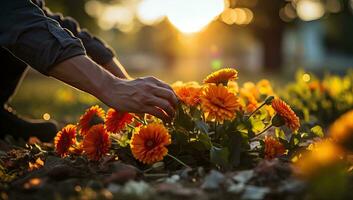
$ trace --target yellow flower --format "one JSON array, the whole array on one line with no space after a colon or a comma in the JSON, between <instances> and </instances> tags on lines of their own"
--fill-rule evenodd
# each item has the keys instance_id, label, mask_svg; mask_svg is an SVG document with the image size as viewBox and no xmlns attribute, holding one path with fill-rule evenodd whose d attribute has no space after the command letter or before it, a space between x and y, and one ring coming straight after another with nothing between
<instances>
[{"instance_id":1,"label":"yellow flower","mask_svg":"<svg viewBox=\"0 0 353 200\"><path fill-rule=\"evenodd\" d=\"M130 145L132 153L135 158L143 163L148 164L152 164L156 162L160 161L166 156L168 152L167 145L171 144L171 137L166 128L162 124L153 123L142 127L139 131L134 133L131 139Z\"/></svg>"},{"instance_id":2,"label":"yellow flower","mask_svg":"<svg viewBox=\"0 0 353 200\"><path fill-rule=\"evenodd\" d=\"M206 116L207 120L215 120L219 122L223 122L225 120L232 120L236 115L236 111L239 110L240 106L238 98L231 92L227 88L222 85L218 85L210 84L205 87L202 93L201 98L201 107Z\"/></svg>"},{"instance_id":3,"label":"yellow flower","mask_svg":"<svg viewBox=\"0 0 353 200\"><path fill-rule=\"evenodd\" d=\"M272 104L271 104L273 108L276 112L279 117L283 120L285 125L295 132L296 131L299 129L300 125L299 119L295 113L285 102L278 98L275 98L272 102ZM272 124L275 125L276 127L276 124ZM275 117L274 120L276 117L275 115Z\"/></svg>"},{"instance_id":4,"label":"yellow flower","mask_svg":"<svg viewBox=\"0 0 353 200\"><path fill-rule=\"evenodd\" d=\"M181 81L178 81L174 83L170 86L174 89L172 90L175 90L181 87L185 87L189 86L196 87L200 87L199 83L194 81L186 82L185 83Z\"/></svg>"},{"instance_id":5,"label":"yellow flower","mask_svg":"<svg viewBox=\"0 0 353 200\"><path fill-rule=\"evenodd\" d=\"M238 94L239 92L239 87L237 82L235 81L229 81L227 85L227 86L229 90L230 91L234 93L234 94Z\"/></svg>"},{"instance_id":6,"label":"yellow flower","mask_svg":"<svg viewBox=\"0 0 353 200\"><path fill-rule=\"evenodd\" d=\"M274 95L274 93L270 82L266 79L263 79L259 81L256 85L256 86L258 90L261 95L272 96Z\"/></svg>"},{"instance_id":7,"label":"yellow flower","mask_svg":"<svg viewBox=\"0 0 353 200\"><path fill-rule=\"evenodd\" d=\"M350 150L353 150L353 110L351 110L339 117L331 126L329 130L330 135L333 139L336 142L341 145Z\"/></svg>"},{"instance_id":8,"label":"yellow flower","mask_svg":"<svg viewBox=\"0 0 353 200\"><path fill-rule=\"evenodd\" d=\"M203 81L205 83L213 83L217 85L220 84L227 85L228 81L235 80L238 78L238 74L237 70L230 68L226 68L219 70L215 72L214 72L206 77Z\"/></svg>"},{"instance_id":9,"label":"yellow flower","mask_svg":"<svg viewBox=\"0 0 353 200\"><path fill-rule=\"evenodd\" d=\"M256 110L257 108L258 102L252 93L243 90L240 94L242 98L241 97L242 106L243 106L245 111L249 113L250 113Z\"/></svg>"},{"instance_id":10,"label":"yellow flower","mask_svg":"<svg viewBox=\"0 0 353 200\"><path fill-rule=\"evenodd\" d=\"M248 96L252 95L256 100L259 100L260 95L258 90L256 86L253 82L246 82L242 85L244 86L240 89L240 95L243 96Z\"/></svg>"}]
</instances>

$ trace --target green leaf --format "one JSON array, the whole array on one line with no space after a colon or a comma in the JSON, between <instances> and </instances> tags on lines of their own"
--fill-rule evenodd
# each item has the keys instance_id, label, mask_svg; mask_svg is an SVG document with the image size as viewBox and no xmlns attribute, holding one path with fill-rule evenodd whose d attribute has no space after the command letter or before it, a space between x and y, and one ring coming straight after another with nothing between
<instances>
[{"instance_id":1,"label":"green leaf","mask_svg":"<svg viewBox=\"0 0 353 200\"><path fill-rule=\"evenodd\" d=\"M211 137L210 139L209 135L201 133L202 134L198 134L198 140L205 146L207 150L210 150L212 146Z\"/></svg>"},{"instance_id":2,"label":"green leaf","mask_svg":"<svg viewBox=\"0 0 353 200\"><path fill-rule=\"evenodd\" d=\"M281 129L276 128L275 131L275 133L276 137L284 140L287 140L287 138L283 130Z\"/></svg>"},{"instance_id":3,"label":"green leaf","mask_svg":"<svg viewBox=\"0 0 353 200\"><path fill-rule=\"evenodd\" d=\"M251 118L250 117L250 122L252 126L252 131L257 132L258 132L262 131L265 127L265 125L262 120Z\"/></svg>"},{"instance_id":4,"label":"green leaf","mask_svg":"<svg viewBox=\"0 0 353 200\"><path fill-rule=\"evenodd\" d=\"M175 119L174 123L176 126L180 126L186 129L186 130L193 131L194 127L194 124L190 116L186 113L185 112L181 104L179 104L177 110Z\"/></svg>"},{"instance_id":5,"label":"green leaf","mask_svg":"<svg viewBox=\"0 0 353 200\"><path fill-rule=\"evenodd\" d=\"M243 138L241 135L241 133L233 133L229 134L229 137L227 146L230 152L229 153L229 162L231 165L236 167L237 166L240 164L240 159L241 149Z\"/></svg>"},{"instance_id":6,"label":"green leaf","mask_svg":"<svg viewBox=\"0 0 353 200\"><path fill-rule=\"evenodd\" d=\"M315 135L319 137L324 137L323 129L319 126L317 125L318 126L313 126L315 127L311 128L311 132Z\"/></svg>"},{"instance_id":7,"label":"green leaf","mask_svg":"<svg viewBox=\"0 0 353 200\"><path fill-rule=\"evenodd\" d=\"M190 109L190 113L193 118L199 120L201 119L202 114L203 114L201 110L194 107L191 107Z\"/></svg>"},{"instance_id":8,"label":"green leaf","mask_svg":"<svg viewBox=\"0 0 353 200\"><path fill-rule=\"evenodd\" d=\"M212 145L210 152L210 160L213 164L218 165L222 167L225 167L229 165L229 159L228 161L229 156L229 152L228 148L220 148L213 146Z\"/></svg>"},{"instance_id":9,"label":"green leaf","mask_svg":"<svg viewBox=\"0 0 353 200\"><path fill-rule=\"evenodd\" d=\"M209 132L209 128L208 124L203 121L199 120L198 120L196 121L195 122L196 128L198 129L203 133L208 134Z\"/></svg>"},{"instance_id":10,"label":"green leaf","mask_svg":"<svg viewBox=\"0 0 353 200\"><path fill-rule=\"evenodd\" d=\"M172 133L172 134L173 139L171 140L176 142L176 144L187 144L188 142L188 137L189 136L185 135L189 133L185 132L174 130Z\"/></svg>"}]
</instances>

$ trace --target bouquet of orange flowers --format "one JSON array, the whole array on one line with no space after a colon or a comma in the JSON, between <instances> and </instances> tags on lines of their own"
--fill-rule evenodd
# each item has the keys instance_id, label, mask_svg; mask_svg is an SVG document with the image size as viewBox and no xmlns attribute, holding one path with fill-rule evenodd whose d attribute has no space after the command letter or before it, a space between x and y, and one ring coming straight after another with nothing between
<instances>
[{"instance_id":1,"label":"bouquet of orange flowers","mask_svg":"<svg viewBox=\"0 0 353 200\"><path fill-rule=\"evenodd\" d=\"M262 80L257 83L247 82L240 88L237 83L238 73L235 69L227 68L215 72L206 77L202 84L195 82L182 83L177 81L172 86L180 101L175 119L170 123L164 123L155 117L148 115L142 117L129 113L122 113L111 108L106 112L97 106L90 107L81 117L77 125L68 125L59 132L55 139L55 146L57 154L63 156L85 155L89 160L98 161L106 155L115 153L122 149L127 150L136 160L148 165L164 160L168 167L175 168L180 164L187 167L200 166L214 166L224 169L229 169L245 164L251 164L260 159L272 159L276 157L284 157L291 158L292 154L300 148L300 143L306 139L322 135L319 127L301 134L299 119L293 110L273 92L270 82L266 80Z\"/></svg>"}]
</instances>

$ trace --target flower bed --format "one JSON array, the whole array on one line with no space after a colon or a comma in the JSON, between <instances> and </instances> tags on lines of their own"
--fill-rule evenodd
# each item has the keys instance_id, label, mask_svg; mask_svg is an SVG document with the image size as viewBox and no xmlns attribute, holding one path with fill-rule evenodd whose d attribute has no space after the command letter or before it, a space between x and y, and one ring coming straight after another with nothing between
<instances>
[{"instance_id":1,"label":"flower bed","mask_svg":"<svg viewBox=\"0 0 353 200\"><path fill-rule=\"evenodd\" d=\"M172 86L179 99L176 116L172 122L164 122L150 115L137 115L130 113L123 113L111 108L107 112L98 106L89 107L75 125L69 123L55 136L53 148L50 144L29 144L26 149L10 150L2 155L0 176L7 193L3 192L4 197L22 197L17 191L31 191L35 194L40 194L56 186L69 193L65 194L45 194L52 198L56 195L66 198L119 199L119 197L137 199L171 199L179 197L205 199L231 199L235 198L246 199L290 199L296 197L318 199L348 199L353 197L348 191L352 181L352 158L350 153L353 148L353 113L347 111L351 109L353 104L352 76L348 75L342 78L327 75L323 80L319 80L312 75L300 72L296 83L289 84L284 92L275 93L269 81L263 79L257 83L247 82L241 87L237 84L238 72L234 69L227 68L214 72L204 79L203 83L191 82L186 83L176 82ZM64 182L71 180L68 188L63 187ZM330 126L328 125L343 113L345 113Z\"/></svg>"}]
</instances>

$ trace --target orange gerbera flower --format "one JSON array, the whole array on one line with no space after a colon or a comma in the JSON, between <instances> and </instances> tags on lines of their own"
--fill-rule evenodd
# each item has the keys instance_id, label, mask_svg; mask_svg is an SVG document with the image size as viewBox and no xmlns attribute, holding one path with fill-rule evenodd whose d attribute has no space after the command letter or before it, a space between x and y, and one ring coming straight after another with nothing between
<instances>
[{"instance_id":1,"label":"orange gerbera flower","mask_svg":"<svg viewBox=\"0 0 353 200\"><path fill-rule=\"evenodd\" d=\"M165 147L171 143L171 137L166 128L160 124L154 123L143 127L137 132L133 134L130 144L131 150L135 158L143 163L148 164L152 164L159 161L163 159L163 157L167 155L168 151L169 150Z\"/></svg>"},{"instance_id":2,"label":"orange gerbera flower","mask_svg":"<svg viewBox=\"0 0 353 200\"><path fill-rule=\"evenodd\" d=\"M70 124L66 126L60 131L59 131L54 139L55 150L57 154L61 156L62 157L66 156L69 152L70 147L74 144L76 143L76 126L71 124Z\"/></svg>"},{"instance_id":3,"label":"orange gerbera flower","mask_svg":"<svg viewBox=\"0 0 353 200\"><path fill-rule=\"evenodd\" d=\"M348 149L353 150L353 110L351 110L339 117L331 126L329 130L330 135L333 139L334 141Z\"/></svg>"},{"instance_id":4,"label":"orange gerbera flower","mask_svg":"<svg viewBox=\"0 0 353 200\"><path fill-rule=\"evenodd\" d=\"M106 129L108 131L113 133L117 133L124 129L125 127L133 121L133 115L132 115L129 113L125 113L116 111L116 110L111 108L111 109L108 110L105 121Z\"/></svg>"},{"instance_id":5,"label":"orange gerbera flower","mask_svg":"<svg viewBox=\"0 0 353 200\"><path fill-rule=\"evenodd\" d=\"M286 152L286 150L283 144L281 143L273 137L269 136L271 137L266 136L264 142L265 145L264 152L265 159L267 159L269 160L282 155Z\"/></svg>"},{"instance_id":6,"label":"orange gerbera flower","mask_svg":"<svg viewBox=\"0 0 353 200\"><path fill-rule=\"evenodd\" d=\"M95 106L93 106L86 110L86 112L81 116L79 121L78 126L80 129L80 131L81 135L85 136L91 127L98 124L104 123L104 118L105 114L104 110L97 105Z\"/></svg>"},{"instance_id":7,"label":"orange gerbera flower","mask_svg":"<svg viewBox=\"0 0 353 200\"><path fill-rule=\"evenodd\" d=\"M236 112L240 107L239 101L235 94L231 92L225 87L221 85L217 85L211 84L207 86L206 86L203 91L201 97L201 107L205 114L207 118L207 120L215 120L219 122L223 122L225 120L230 120L234 118L236 114Z\"/></svg>"},{"instance_id":8,"label":"orange gerbera flower","mask_svg":"<svg viewBox=\"0 0 353 200\"><path fill-rule=\"evenodd\" d=\"M83 148L84 152L90 160L98 161L103 156L108 153L111 143L108 132L105 129L103 124L99 124L91 127L87 134L84 138L83 143Z\"/></svg>"},{"instance_id":9,"label":"orange gerbera flower","mask_svg":"<svg viewBox=\"0 0 353 200\"><path fill-rule=\"evenodd\" d=\"M300 125L299 119L295 113L290 107L290 106L285 103L285 102L278 98L275 98L272 102L272 104L271 104L273 108L276 112L279 117L283 120L285 125L288 127L293 131L297 131L299 129ZM274 126L278 125L273 123ZM275 115L274 120L276 117Z\"/></svg>"},{"instance_id":10,"label":"orange gerbera flower","mask_svg":"<svg viewBox=\"0 0 353 200\"><path fill-rule=\"evenodd\" d=\"M225 68L214 72L206 77L203 81L205 83L213 83L217 84L217 85L221 83L222 84L226 86L228 82L228 81L235 80L238 78L238 74L237 70L230 68Z\"/></svg>"},{"instance_id":11,"label":"orange gerbera flower","mask_svg":"<svg viewBox=\"0 0 353 200\"><path fill-rule=\"evenodd\" d=\"M177 88L174 90L179 99L185 104L189 106L195 106L199 104L200 102L201 87L192 86L188 86L186 85Z\"/></svg>"}]
</instances>

